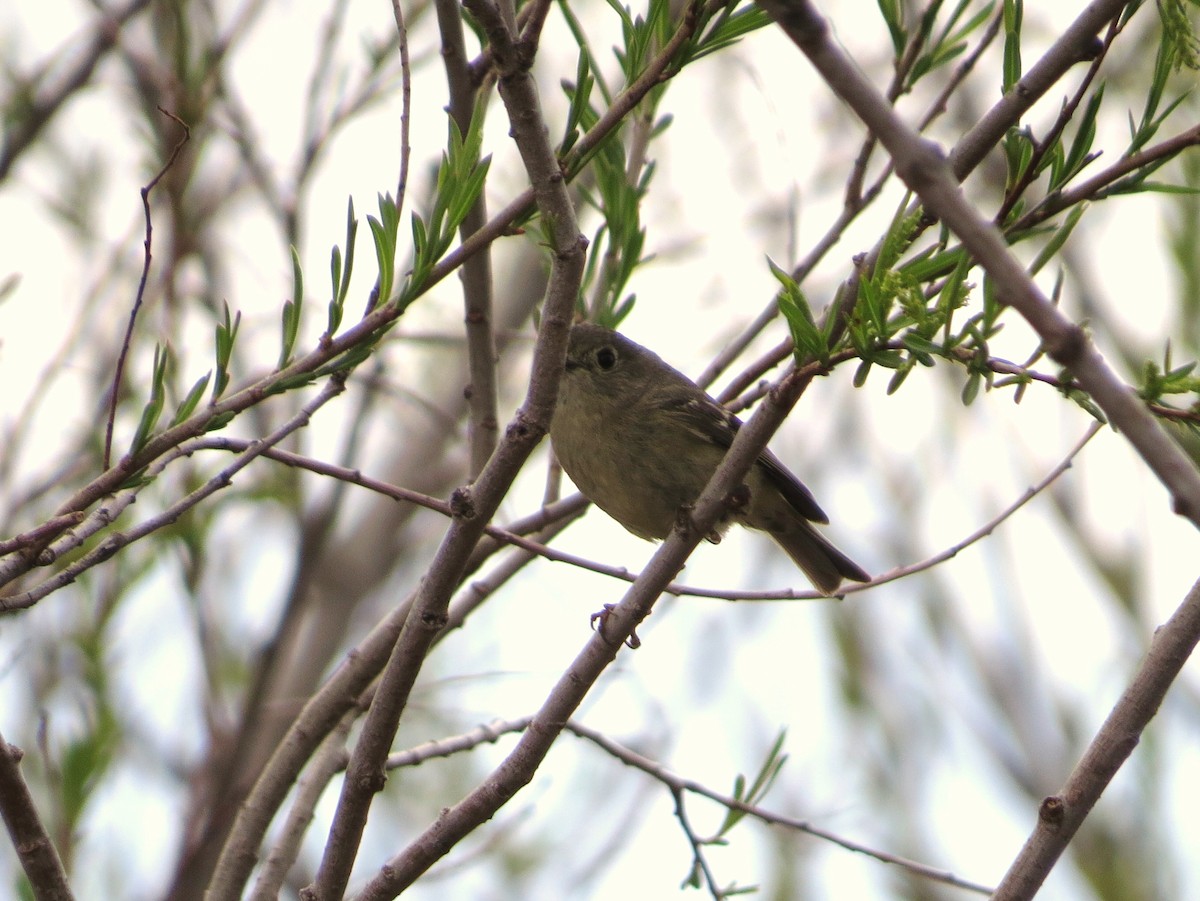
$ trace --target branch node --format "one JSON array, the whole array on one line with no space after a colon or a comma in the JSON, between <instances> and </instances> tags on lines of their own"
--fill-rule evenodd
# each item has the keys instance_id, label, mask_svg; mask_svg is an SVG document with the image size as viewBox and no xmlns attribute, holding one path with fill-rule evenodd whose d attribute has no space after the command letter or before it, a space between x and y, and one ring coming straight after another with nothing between
<instances>
[{"instance_id":1,"label":"branch node","mask_svg":"<svg viewBox=\"0 0 1200 901\"><path fill-rule=\"evenodd\" d=\"M456 489L452 492L450 499L450 512L453 517L457 518L472 519L475 515L475 506L470 487L464 486Z\"/></svg>"},{"instance_id":2,"label":"branch node","mask_svg":"<svg viewBox=\"0 0 1200 901\"><path fill-rule=\"evenodd\" d=\"M1066 805L1060 796L1049 796L1044 799L1039 808L1039 820L1047 829L1056 830L1061 826L1065 816Z\"/></svg>"}]
</instances>

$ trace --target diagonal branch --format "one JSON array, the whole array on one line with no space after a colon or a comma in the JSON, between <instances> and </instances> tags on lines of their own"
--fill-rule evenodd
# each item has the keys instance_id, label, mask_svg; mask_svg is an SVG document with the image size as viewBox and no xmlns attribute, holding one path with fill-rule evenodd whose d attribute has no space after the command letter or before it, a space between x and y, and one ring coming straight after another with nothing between
<instances>
[{"instance_id":1,"label":"diagonal branch","mask_svg":"<svg viewBox=\"0 0 1200 901\"><path fill-rule=\"evenodd\" d=\"M42 822L18 765L24 753L15 746L8 744L0 734L0 812L35 898L39 901L73 901L74 896L71 890L60 858Z\"/></svg>"},{"instance_id":2,"label":"diagonal branch","mask_svg":"<svg viewBox=\"0 0 1200 901\"><path fill-rule=\"evenodd\" d=\"M728 508L749 469L817 372L816 365L788 373L738 432L728 454L693 507L689 523L681 523L662 544L620 603L606 610L602 624L558 680L515 748L481 785L444 813L370 881L358 898L362 901L381 901L403 891L459 841L491 817L529 781L574 712L642 620L647 617L664 588L680 570L690 554Z\"/></svg>"},{"instance_id":3,"label":"diagonal branch","mask_svg":"<svg viewBox=\"0 0 1200 901\"><path fill-rule=\"evenodd\" d=\"M409 696L429 648L446 623L448 603L475 546L524 462L548 429L564 364L568 329L585 262L584 244L557 158L550 146L526 47L518 44L506 18L487 0L477 0L468 6L487 31L499 73L499 90L554 253L538 344L534 352L533 371L525 402L474 485L457 490L454 499L455 516L422 581L381 680L350 761L335 816L310 896L325 901L342 898L361 842L371 802L385 782L385 760Z\"/></svg>"},{"instance_id":4,"label":"diagonal branch","mask_svg":"<svg viewBox=\"0 0 1200 901\"><path fill-rule=\"evenodd\" d=\"M1037 824L992 897L993 901L1017 901L1034 896L1100 796L1137 745L1141 735L1157 711L1168 690L1193 652L1200 637L1200 582L1196 582L1167 623L1156 630L1148 650L1132 680L1095 736L1058 794L1045 798L1039 807Z\"/></svg>"},{"instance_id":5,"label":"diagonal branch","mask_svg":"<svg viewBox=\"0 0 1200 901\"><path fill-rule=\"evenodd\" d=\"M897 174L920 196L927 209L953 230L995 283L1001 296L1037 331L1048 354L1067 368L1131 443L1172 496L1175 511L1200 526L1200 474L1149 413L1133 391L1107 365L1082 328L1070 322L1031 281L1008 250L999 232L970 207L956 184L954 173L938 149L905 126L843 51L829 39L828 26L807 0L758 0L833 88L878 136L896 161ZM1098 798L1128 756L1200 637L1200 588L1192 590L1166 625L1156 631L1150 650L1128 688L1099 731L1062 793L1043 802L1037 827L994 897L1012 900L1032 897Z\"/></svg>"},{"instance_id":6,"label":"diagonal branch","mask_svg":"<svg viewBox=\"0 0 1200 901\"><path fill-rule=\"evenodd\" d=\"M895 160L898 175L921 199L927 209L949 227L993 280L1005 302L1015 308L1038 333L1049 356L1068 369L1134 447L1171 494L1175 510L1200 528L1200 473L1144 407L1135 394L1106 363L1081 327L1071 322L1031 280L1018 260L1010 253L1001 233L969 205L962 193L950 165L936 145L924 139L906 125L843 50L830 40L828 26L808 0L759 0L761 4L805 54L835 92L875 131Z\"/></svg>"}]
</instances>

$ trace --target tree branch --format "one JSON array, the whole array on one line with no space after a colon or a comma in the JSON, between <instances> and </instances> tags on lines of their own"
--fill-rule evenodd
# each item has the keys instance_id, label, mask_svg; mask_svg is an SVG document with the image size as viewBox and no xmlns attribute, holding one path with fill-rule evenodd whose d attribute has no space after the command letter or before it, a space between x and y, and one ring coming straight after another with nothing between
<instances>
[{"instance_id":1,"label":"tree branch","mask_svg":"<svg viewBox=\"0 0 1200 901\"><path fill-rule=\"evenodd\" d=\"M945 223L995 282L1004 301L1016 309L1038 333L1048 354L1071 372L1133 446L1171 494L1175 511L1200 527L1200 473L1144 407L1133 390L1110 369L1081 327L1069 321L1032 281L1008 249L1000 232L969 205L962 193L949 163L933 143L925 140L905 124L847 55L829 39L828 26L808 0L760 0L761 4L804 53L834 91L875 131L896 162L897 174L919 196L927 209Z\"/></svg>"},{"instance_id":2,"label":"tree branch","mask_svg":"<svg viewBox=\"0 0 1200 901\"><path fill-rule=\"evenodd\" d=\"M73 901L74 896L67 881L66 873L54 845L45 829L19 767L23 753L18 747L8 744L0 734L0 815L3 819L36 901Z\"/></svg>"},{"instance_id":3,"label":"tree branch","mask_svg":"<svg viewBox=\"0 0 1200 901\"><path fill-rule=\"evenodd\" d=\"M993 895L993 901L1023 901L1034 896L1100 796L1137 745L1143 732L1159 708L1166 694L1194 650L1200 635L1200 582L1196 582L1168 622L1155 631L1150 647L1129 685L1108 716L1058 794L1045 798L1039 808L1037 824Z\"/></svg>"},{"instance_id":4,"label":"tree branch","mask_svg":"<svg viewBox=\"0 0 1200 901\"><path fill-rule=\"evenodd\" d=\"M475 545L526 459L548 430L564 363L570 319L585 263L584 244L559 164L549 142L534 81L528 69L533 60L523 52L505 18L486 0L476 0L468 6L487 31L499 74L499 91L507 109L513 134L555 253L529 387L524 404L473 487L459 489L454 497L455 517L423 579L368 712L352 756L318 873L306 897L335 901L343 896L358 850L372 799L385 783L384 761L412 688L430 646L445 625L450 595L459 581Z\"/></svg>"}]
</instances>

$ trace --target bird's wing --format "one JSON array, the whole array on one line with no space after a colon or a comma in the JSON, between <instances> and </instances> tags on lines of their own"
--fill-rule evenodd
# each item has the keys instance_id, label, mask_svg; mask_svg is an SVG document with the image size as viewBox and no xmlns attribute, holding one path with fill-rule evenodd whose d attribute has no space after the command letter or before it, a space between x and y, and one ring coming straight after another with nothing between
<instances>
[{"instance_id":1,"label":"bird's wing","mask_svg":"<svg viewBox=\"0 0 1200 901\"><path fill-rule=\"evenodd\" d=\"M726 450L731 446L735 435L742 424L738 418L698 389L668 395L659 405L662 412L673 417L695 435ZM806 486L795 477L769 449L764 449L756 463L794 509L808 520L819 523L828 523L828 518Z\"/></svg>"}]
</instances>

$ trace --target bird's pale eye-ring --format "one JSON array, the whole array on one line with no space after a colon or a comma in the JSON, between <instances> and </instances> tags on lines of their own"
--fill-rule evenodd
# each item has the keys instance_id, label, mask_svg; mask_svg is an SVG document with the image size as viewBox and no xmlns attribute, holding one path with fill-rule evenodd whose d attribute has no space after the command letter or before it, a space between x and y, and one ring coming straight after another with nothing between
<instances>
[{"instance_id":1,"label":"bird's pale eye-ring","mask_svg":"<svg viewBox=\"0 0 1200 901\"><path fill-rule=\"evenodd\" d=\"M596 353L596 360L600 368L606 371L611 369L616 365L617 359L617 354L614 348L610 346L605 346L598 349Z\"/></svg>"}]
</instances>

